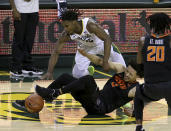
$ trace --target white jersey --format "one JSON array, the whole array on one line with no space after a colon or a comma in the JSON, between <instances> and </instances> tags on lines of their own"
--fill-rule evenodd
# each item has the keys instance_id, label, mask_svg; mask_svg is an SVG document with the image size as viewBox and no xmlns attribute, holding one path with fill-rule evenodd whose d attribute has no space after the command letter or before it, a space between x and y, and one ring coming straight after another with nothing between
<instances>
[{"instance_id":1,"label":"white jersey","mask_svg":"<svg viewBox=\"0 0 171 131\"><path fill-rule=\"evenodd\" d=\"M104 41L103 41L96 36L95 34L91 33L87 30L87 24L89 20L89 18L84 18L83 20L82 18L82 23L83 27L82 32L79 36L79 34L75 34L71 35L70 36L71 39L77 42L78 48L82 48L83 49L87 52L91 54L95 54L95 55L99 54L100 55L104 55ZM75 60L76 64L74 66L72 73L75 78L79 78L81 77L89 74L88 68L90 64L90 60L86 57L80 54L78 50L76 53ZM126 65L122 56L120 53L114 51L111 44L110 58L108 59L113 62L118 62L120 63L126 67ZM109 34L107 30L104 31L108 34Z\"/></svg>"},{"instance_id":2,"label":"white jersey","mask_svg":"<svg viewBox=\"0 0 171 131\"><path fill-rule=\"evenodd\" d=\"M39 12L39 0L31 0L28 2L27 2L23 0L14 0L15 4L16 7L18 12L21 13L30 13Z\"/></svg>"},{"instance_id":3,"label":"white jersey","mask_svg":"<svg viewBox=\"0 0 171 131\"><path fill-rule=\"evenodd\" d=\"M71 39L77 42L78 48L81 48L85 50L86 51L87 51L93 48L101 45L102 43L103 45L103 41L98 38L95 34L90 33L87 29L87 24L89 20L89 18L84 18L83 20L82 18L82 23L83 27L82 32L79 36L79 34L75 34L71 35L70 36Z\"/></svg>"}]
</instances>

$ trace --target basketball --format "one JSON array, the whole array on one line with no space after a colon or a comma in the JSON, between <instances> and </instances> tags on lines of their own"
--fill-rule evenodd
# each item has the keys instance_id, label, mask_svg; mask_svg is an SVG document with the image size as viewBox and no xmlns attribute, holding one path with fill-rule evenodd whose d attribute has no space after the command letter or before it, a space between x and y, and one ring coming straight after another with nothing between
<instances>
[{"instance_id":1,"label":"basketball","mask_svg":"<svg viewBox=\"0 0 171 131\"><path fill-rule=\"evenodd\" d=\"M37 94L32 94L26 98L25 101L25 106L28 112L33 113L37 113L41 111L44 105L44 101L43 101L42 97Z\"/></svg>"}]
</instances>

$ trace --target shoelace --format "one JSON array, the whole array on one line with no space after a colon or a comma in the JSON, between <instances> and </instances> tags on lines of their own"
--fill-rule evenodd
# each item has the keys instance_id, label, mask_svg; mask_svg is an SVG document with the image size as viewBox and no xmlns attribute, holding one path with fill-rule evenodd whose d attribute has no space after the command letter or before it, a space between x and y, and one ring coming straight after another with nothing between
<instances>
[{"instance_id":1,"label":"shoelace","mask_svg":"<svg viewBox=\"0 0 171 131\"><path fill-rule=\"evenodd\" d=\"M51 89L54 91L51 93L52 100L53 99L57 98L53 96L55 93L55 89Z\"/></svg>"}]
</instances>

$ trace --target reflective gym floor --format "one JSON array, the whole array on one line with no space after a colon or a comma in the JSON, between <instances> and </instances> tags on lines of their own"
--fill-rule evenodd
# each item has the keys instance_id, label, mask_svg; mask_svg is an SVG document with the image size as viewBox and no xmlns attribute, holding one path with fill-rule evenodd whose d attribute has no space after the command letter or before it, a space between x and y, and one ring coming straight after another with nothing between
<instances>
[{"instance_id":1,"label":"reflective gym floor","mask_svg":"<svg viewBox=\"0 0 171 131\"><path fill-rule=\"evenodd\" d=\"M123 112L121 108L111 113L104 116L87 116L87 114L78 102L73 99L70 94L65 94L60 96L52 103L46 103L42 111L38 114L33 114L25 112L16 108L12 106L12 102L16 100L20 100L24 99L29 95L34 92L34 86L37 84L46 88L52 81L48 80L40 80L36 77L32 76L33 77L26 77L21 79L15 78L11 78L8 72L4 71L0 71L0 127L0 131L12 130L15 131L46 131L50 130L51 131L55 130L60 131L66 131L70 130L75 131L118 131L118 130L123 131L135 131L135 119L127 116ZM167 106L165 100L159 100L161 101L151 103L146 106L144 112L144 128L148 131L171 131L171 125L168 124L171 118L167 116ZM102 78L100 79L96 79L98 85L101 89L105 83L107 79ZM138 81L143 82L143 79Z\"/></svg>"}]
</instances>

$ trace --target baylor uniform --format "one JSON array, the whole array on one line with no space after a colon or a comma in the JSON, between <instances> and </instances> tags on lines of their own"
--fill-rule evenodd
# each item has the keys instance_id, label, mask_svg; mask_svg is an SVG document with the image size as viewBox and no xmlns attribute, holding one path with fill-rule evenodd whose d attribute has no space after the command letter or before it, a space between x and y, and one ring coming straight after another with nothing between
<instances>
[{"instance_id":1,"label":"baylor uniform","mask_svg":"<svg viewBox=\"0 0 171 131\"><path fill-rule=\"evenodd\" d=\"M84 49L87 53L94 54L104 55L104 42L101 40L94 34L89 33L89 31L87 29L87 24L89 20L94 21L88 18L84 18L83 20L82 18L82 23L83 27L82 32L79 36L79 34L75 34L71 35L70 36L71 39L77 42L77 47L80 48ZM77 51L76 53L75 60L75 64L72 73L74 77L79 78L82 76L89 75L89 73L87 69L90 64L90 60L87 58L83 56ZM118 49L115 46L111 48L111 52L109 60L113 62L118 62L125 66L126 67L125 61L124 60L121 54ZM112 49L115 48L116 48L116 50ZM108 31L106 30L105 30L106 32Z\"/></svg>"}]
</instances>

